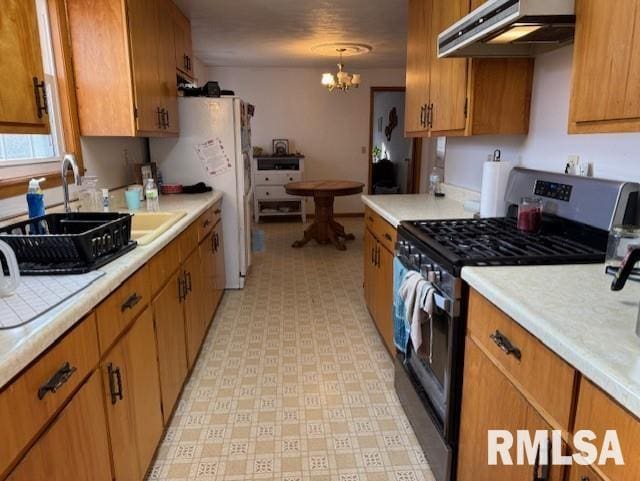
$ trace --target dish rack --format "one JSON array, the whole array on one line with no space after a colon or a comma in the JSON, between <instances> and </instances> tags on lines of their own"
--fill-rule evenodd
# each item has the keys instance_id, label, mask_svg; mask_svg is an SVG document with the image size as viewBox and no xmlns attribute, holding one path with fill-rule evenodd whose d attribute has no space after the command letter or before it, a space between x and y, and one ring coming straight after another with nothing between
<instances>
[{"instance_id":1,"label":"dish rack","mask_svg":"<svg viewBox=\"0 0 640 481\"><path fill-rule=\"evenodd\" d=\"M0 228L0 239L10 245L16 254L21 274L26 275L52 275L77 274L95 270L136 247L136 242L131 240L131 214L113 213L54 213L19 222Z\"/></svg>"}]
</instances>

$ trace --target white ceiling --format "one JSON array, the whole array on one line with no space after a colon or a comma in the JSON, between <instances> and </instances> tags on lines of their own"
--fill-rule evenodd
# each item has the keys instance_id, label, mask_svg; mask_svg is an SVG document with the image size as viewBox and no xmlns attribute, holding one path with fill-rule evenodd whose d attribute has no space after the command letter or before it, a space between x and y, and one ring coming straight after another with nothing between
<instances>
[{"instance_id":1,"label":"white ceiling","mask_svg":"<svg viewBox=\"0 0 640 481\"><path fill-rule=\"evenodd\" d=\"M405 67L406 45L407 0L174 0L190 19L192 26L194 55L209 66L289 67L332 67L338 61L310 51L313 46L331 42L356 42L373 46L373 51L365 55L345 59L346 69L353 68Z\"/></svg>"}]
</instances>

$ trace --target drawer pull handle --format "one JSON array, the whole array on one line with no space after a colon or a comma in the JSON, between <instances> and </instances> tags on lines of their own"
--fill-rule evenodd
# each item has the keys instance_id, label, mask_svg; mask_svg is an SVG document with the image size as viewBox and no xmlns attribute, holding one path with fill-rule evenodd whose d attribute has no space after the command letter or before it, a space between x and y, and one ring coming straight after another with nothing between
<instances>
[{"instance_id":1,"label":"drawer pull handle","mask_svg":"<svg viewBox=\"0 0 640 481\"><path fill-rule=\"evenodd\" d=\"M121 306L121 312L124 312L129 309L133 309L142 299L142 296L141 296L136 293L133 293Z\"/></svg>"},{"instance_id":2,"label":"drawer pull handle","mask_svg":"<svg viewBox=\"0 0 640 481\"><path fill-rule=\"evenodd\" d=\"M374 218L372 216L368 216L368 220L371 222L374 222Z\"/></svg>"},{"instance_id":3,"label":"drawer pull handle","mask_svg":"<svg viewBox=\"0 0 640 481\"><path fill-rule=\"evenodd\" d=\"M55 393L61 386L65 384L76 370L76 367L71 366L69 362L65 362L61 368L44 384L39 388L38 393L38 399L41 400L45 397L48 392Z\"/></svg>"},{"instance_id":4,"label":"drawer pull handle","mask_svg":"<svg viewBox=\"0 0 640 481\"><path fill-rule=\"evenodd\" d=\"M491 334L490 337L499 348L508 355L513 355L516 359L521 360L522 355L520 349L514 346L509 339L498 330L496 330L495 333Z\"/></svg>"},{"instance_id":5,"label":"drawer pull handle","mask_svg":"<svg viewBox=\"0 0 640 481\"><path fill-rule=\"evenodd\" d=\"M265 177L265 181L269 181L270 179L267 177Z\"/></svg>"},{"instance_id":6,"label":"drawer pull handle","mask_svg":"<svg viewBox=\"0 0 640 481\"><path fill-rule=\"evenodd\" d=\"M221 209L217 209L213 212L218 215L221 214Z\"/></svg>"},{"instance_id":7,"label":"drawer pull handle","mask_svg":"<svg viewBox=\"0 0 640 481\"><path fill-rule=\"evenodd\" d=\"M580 480L581 481L590 481L590 478L587 476L582 476Z\"/></svg>"},{"instance_id":8,"label":"drawer pull handle","mask_svg":"<svg viewBox=\"0 0 640 481\"><path fill-rule=\"evenodd\" d=\"M122 382L120 368L114 368L112 363L109 363L107 367L108 371L111 402L112 406L116 404L118 400L122 400L123 398Z\"/></svg>"},{"instance_id":9,"label":"drawer pull handle","mask_svg":"<svg viewBox=\"0 0 640 481\"><path fill-rule=\"evenodd\" d=\"M211 221L212 220L208 219L204 221L203 226L204 228L208 227L211 223Z\"/></svg>"},{"instance_id":10,"label":"drawer pull handle","mask_svg":"<svg viewBox=\"0 0 640 481\"><path fill-rule=\"evenodd\" d=\"M387 239L390 243L392 240L392 238L390 234L389 233L385 233L384 235L385 239Z\"/></svg>"}]
</instances>

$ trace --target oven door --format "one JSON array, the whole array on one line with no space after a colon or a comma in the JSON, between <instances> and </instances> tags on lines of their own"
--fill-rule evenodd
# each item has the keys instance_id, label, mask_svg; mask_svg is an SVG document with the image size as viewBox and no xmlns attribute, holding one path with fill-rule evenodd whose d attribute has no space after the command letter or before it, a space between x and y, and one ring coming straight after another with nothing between
<instances>
[{"instance_id":1,"label":"oven door","mask_svg":"<svg viewBox=\"0 0 640 481\"><path fill-rule=\"evenodd\" d=\"M452 319L447 309L450 301L437 291L434 295L434 308L432 316L426 316L421 326L422 338L422 344L417 347L410 342L405 364L414 378L423 389L444 434L448 414L451 371L452 345Z\"/></svg>"}]
</instances>

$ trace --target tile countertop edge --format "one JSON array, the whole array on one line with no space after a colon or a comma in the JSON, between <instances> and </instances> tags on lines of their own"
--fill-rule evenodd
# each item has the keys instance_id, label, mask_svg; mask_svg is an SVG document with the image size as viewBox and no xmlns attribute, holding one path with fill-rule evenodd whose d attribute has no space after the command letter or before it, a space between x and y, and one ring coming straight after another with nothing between
<instances>
[{"instance_id":1,"label":"tile countertop edge","mask_svg":"<svg viewBox=\"0 0 640 481\"><path fill-rule=\"evenodd\" d=\"M26 331L22 339L0 354L0 389L2 389L60 338L64 335L137 270L150 260L157 253L179 235L206 210L222 198L222 193L215 192L208 194L202 194L195 196L180 196L161 200L160 210L169 211L183 211L187 214L148 245L140 246L109 264L99 269L106 274L77 294L41 316L43 320L37 318L23 326L12 329L0 330L0 348L5 349L3 337ZM50 318L46 322L43 318ZM42 322L41 326L36 324ZM185 204L181 209L181 204Z\"/></svg>"},{"instance_id":2,"label":"tile countertop edge","mask_svg":"<svg viewBox=\"0 0 640 481\"><path fill-rule=\"evenodd\" d=\"M481 276L481 267L473 268L463 267L462 272L462 278L472 288L492 303L540 341L549 349L573 367L635 416L640 419L640 392L631 390L616 373L599 367L590 353L585 351L575 344L563 342L562 338L545 326L551 324L545 320L540 320L540 315L523 306L517 302L510 300L500 288Z\"/></svg>"}]
</instances>

